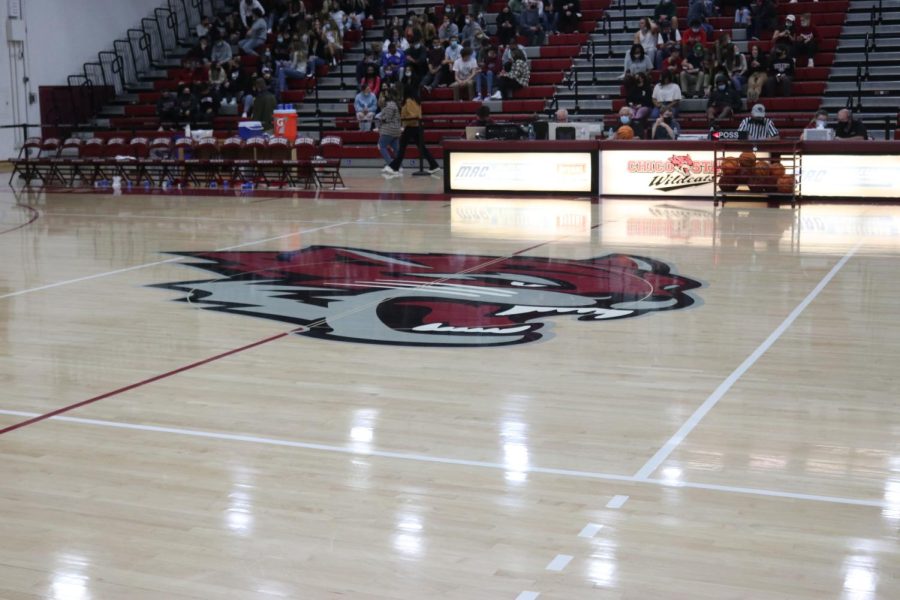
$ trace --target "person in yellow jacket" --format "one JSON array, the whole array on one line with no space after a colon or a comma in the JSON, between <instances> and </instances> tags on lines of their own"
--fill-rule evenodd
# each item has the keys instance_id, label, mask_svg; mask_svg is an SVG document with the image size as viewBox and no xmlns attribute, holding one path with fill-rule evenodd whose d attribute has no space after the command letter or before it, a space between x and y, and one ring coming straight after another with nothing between
<instances>
[{"instance_id":1,"label":"person in yellow jacket","mask_svg":"<svg viewBox=\"0 0 900 600\"><path fill-rule=\"evenodd\" d=\"M441 169L424 144L424 131L421 105L415 93L408 93L401 108L400 114L403 130L401 135L399 151L392 162L383 169L385 177L390 178L402 176L400 171L407 147L411 142L415 142L420 154L429 164L428 173L435 174Z\"/></svg>"}]
</instances>

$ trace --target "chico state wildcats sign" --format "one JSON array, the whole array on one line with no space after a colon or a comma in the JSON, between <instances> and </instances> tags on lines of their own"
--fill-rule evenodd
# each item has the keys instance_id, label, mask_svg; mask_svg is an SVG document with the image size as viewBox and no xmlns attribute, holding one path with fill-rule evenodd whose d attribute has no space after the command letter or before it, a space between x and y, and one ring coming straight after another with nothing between
<instances>
[{"instance_id":1,"label":"chico state wildcats sign","mask_svg":"<svg viewBox=\"0 0 900 600\"><path fill-rule=\"evenodd\" d=\"M605 195L649 195L670 196L687 195L691 196L704 195L713 196L714 166L714 153L706 151L689 152L657 151L612 151L603 151L601 163L601 193Z\"/></svg>"}]
</instances>

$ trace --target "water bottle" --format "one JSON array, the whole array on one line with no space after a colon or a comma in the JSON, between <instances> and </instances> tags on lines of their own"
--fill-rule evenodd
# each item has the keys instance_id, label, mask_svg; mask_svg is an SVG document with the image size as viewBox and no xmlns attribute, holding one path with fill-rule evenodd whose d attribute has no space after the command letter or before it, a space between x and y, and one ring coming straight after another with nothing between
<instances>
[{"instance_id":1,"label":"water bottle","mask_svg":"<svg viewBox=\"0 0 900 600\"><path fill-rule=\"evenodd\" d=\"M529 124L528 129L528 139L531 140L535 140L535 131L533 125L534 124Z\"/></svg>"}]
</instances>

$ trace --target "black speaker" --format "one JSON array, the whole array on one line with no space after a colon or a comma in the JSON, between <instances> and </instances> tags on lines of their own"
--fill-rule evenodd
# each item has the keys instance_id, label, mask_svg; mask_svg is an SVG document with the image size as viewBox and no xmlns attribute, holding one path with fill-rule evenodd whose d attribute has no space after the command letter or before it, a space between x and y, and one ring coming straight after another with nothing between
<instances>
[{"instance_id":1,"label":"black speaker","mask_svg":"<svg viewBox=\"0 0 900 600\"><path fill-rule=\"evenodd\" d=\"M528 136L520 125L509 123L499 123L486 126L486 139L509 140L518 140L526 138Z\"/></svg>"},{"instance_id":2,"label":"black speaker","mask_svg":"<svg viewBox=\"0 0 900 600\"><path fill-rule=\"evenodd\" d=\"M549 124L547 121L543 121L539 120L534 122L533 125L535 135L535 139L542 140L547 140L549 136Z\"/></svg>"},{"instance_id":3,"label":"black speaker","mask_svg":"<svg viewBox=\"0 0 900 600\"><path fill-rule=\"evenodd\" d=\"M556 140L576 140L576 131L575 127L556 127Z\"/></svg>"}]
</instances>

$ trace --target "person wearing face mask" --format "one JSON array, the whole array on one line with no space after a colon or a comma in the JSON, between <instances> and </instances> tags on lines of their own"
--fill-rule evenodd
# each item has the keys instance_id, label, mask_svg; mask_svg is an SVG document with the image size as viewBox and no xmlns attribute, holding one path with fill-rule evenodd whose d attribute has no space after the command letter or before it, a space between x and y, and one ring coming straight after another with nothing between
<instances>
[{"instance_id":1,"label":"person wearing face mask","mask_svg":"<svg viewBox=\"0 0 900 600\"><path fill-rule=\"evenodd\" d=\"M655 62L655 57L659 40L658 27L646 17L642 17L639 21L639 26L633 38L633 44L642 46L645 54L649 59L653 65Z\"/></svg>"},{"instance_id":2,"label":"person wearing face mask","mask_svg":"<svg viewBox=\"0 0 900 600\"><path fill-rule=\"evenodd\" d=\"M481 27L470 14L465 16L465 24L460 34L460 38L463 44L471 46L475 45L475 38L478 33L484 33Z\"/></svg>"},{"instance_id":3,"label":"person wearing face mask","mask_svg":"<svg viewBox=\"0 0 900 600\"><path fill-rule=\"evenodd\" d=\"M631 107L627 106L620 107L618 114L618 122L616 128L616 134L620 128L627 126L632 130L633 136L636 140L642 138L644 133L643 125L644 124L634 118L634 113Z\"/></svg>"},{"instance_id":4,"label":"person wearing face mask","mask_svg":"<svg viewBox=\"0 0 900 600\"><path fill-rule=\"evenodd\" d=\"M372 89L368 84L364 84L363 88L356 96L354 102L355 115L357 120L360 131L371 131L375 115L377 111L377 96L373 93Z\"/></svg>"},{"instance_id":5,"label":"person wearing face mask","mask_svg":"<svg viewBox=\"0 0 900 600\"><path fill-rule=\"evenodd\" d=\"M498 15L496 21L497 35L499 39L499 43L504 46L509 44L516 34L516 25L515 18L508 5L504 7Z\"/></svg>"},{"instance_id":6,"label":"person wearing face mask","mask_svg":"<svg viewBox=\"0 0 900 600\"><path fill-rule=\"evenodd\" d=\"M663 16L672 23L675 28L677 28L677 8L672 0L660 0L654 9L653 16L653 21L658 23Z\"/></svg>"},{"instance_id":7,"label":"person wearing face mask","mask_svg":"<svg viewBox=\"0 0 900 600\"><path fill-rule=\"evenodd\" d=\"M445 50L445 64L451 69L456 60L460 58L462 48L456 36L453 36Z\"/></svg>"},{"instance_id":8,"label":"person wearing face mask","mask_svg":"<svg viewBox=\"0 0 900 600\"><path fill-rule=\"evenodd\" d=\"M825 129L829 128L828 123L829 115L826 109L819 109L815 114L810 122L807 124L806 129Z\"/></svg>"},{"instance_id":9,"label":"person wearing face mask","mask_svg":"<svg viewBox=\"0 0 900 600\"><path fill-rule=\"evenodd\" d=\"M776 15L776 10L773 0L756 0L750 5L751 21L751 25L749 31L752 40L759 41L761 34L765 31L772 29L775 23Z\"/></svg>"},{"instance_id":10,"label":"person wearing face mask","mask_svg":"<svg viewBox=\"0 0 900 600\"><path fill-rule=\"evenodd\" d=\"M767 96L779 96L789 97L791 94L793 80L795 71L793 59L788 55L788 51L785 46L781 45L776 47L770 59L768 70L768 74L765 87Z\"/></svg>"},{"instance_id":11,"label":"person wearing face mask","mask_svg":"<svg viewBox=\"0 0 900 600\"><path fill-rule=\"evenodd\" d=\"M845 108L838 112L837 121L835 128L835 136L837 139L850 140L864 140L868 139L867 129L862 121L853 118L853 114L850 110Z\"/></svg>"},{"instance_id":12,"label":"person wearing face mask","mask_svg":"<svg viewBox=\"0 0 900 600\"><path fill-rule=\"evenodd\" d=\"M778 139L780 135L772 120L766 117L766 112L765 107L761 104L757 104L752 107L750 116L743 119L738 127L739 132L747 131L749 140L761 140Z\"/></svg>"},{"instance_id":13,"label":"person wearing face mask","mask_svg":"<svg viewBox=\"0 0 900 600\"><path fill-rule=\"evenodd\" d=\"M396 82L401 79L405 68L405 54L396 47L392 42L388 47L388 52L382 56L381 72L382 80Z\"/></svg>"},{"instance_id":14,"label":"person wearing face mask","mask_svg":"<svg viewBox=\"0 0 900 600\"><path fill-rule=\"evenodd\" d=\"M682 98L681 88L674 82L672 72L665 70L661 72L659 84L658 82L652 91L652 99L654 107L650 117L656 119L667 110L670 110L673 114L677 114L678 106Z\"/></svg>"},{"instance_id":15,"label":"person wearing face mask","mask_svg":"<svg viewBox=\"0 0 900 600\"><path fill-rule=\"evenodd\" d=\"M442 41L448 41L455 36L458 40L459 30L456 24L451 21L450 16L445 14L443 20L442 24L438 30L438 38Z\"/></svg>"},{"instance_id":16,"label":"person wearing face mask","mask_svg":"<svg viewBox=\"0 0 900 600\"><path fill-rule=\"evenodd\" d=\"M255 50L266 43L268 32L268 26L263 16L263 11L254 7L253 12L254 22L248 29L245 38L241 39L238 45L243 52L252 56L259 56Z\"/></svg>"},{"instance_id":17,"label":"person wearing face mask","mask_svg":"<svg viewBox=\"0 0 900 600\"><path fill-rule=\"evenodd\" d=\"M228 62L233 58L233 53L230 44L223 38L218 38L214 43L211 50L210 59L213 64L223 65Z\"/></svg>"},{"instance_id":18,"label":"person wearing face mask","mask_svg":"<svg viewBox=\"0 0 900 600\"><path fill-rule=\"evenodd\" d=\"M412 71L411 75L413 76L416 82L421 82L427 71L428 58L426 49L422 43L421 38L415 38L413 43L406 55L406 63L407 69Z\"/></svg>"},{"instance_id":19,"label":"person wearing face mask","mask_svg":"<svg viewBox=\"0 0 900 600\"><path fill-rule=\"evenodd\" d=\"M478 63L473 54L472 49L467 47L462 50L460 58L455 61L452 68L456 80L450 86L453 92L453 97L454 101L459 101L462 95L461 90L464 90L465 94L467 100L472 98L474 94L474 81L479 71Z\"/></svg>"},{"instance_id":20,"label":"person wearing face mask","mask_svg":"<svg viewBox=\"0 0 900 600\"><path fill-rule=\"evenodd\" d=\"M672 109L665 109L659 116L654 123L651 133L652 140L676 140L680 134L680 127L675 118Z\"/></svg>"},{"instance_id":21,"label":"person wearing face mask","mask_svg":"<svg viewBox=\"0 0 900 600\"><path fill-rule=\"evenodd\" d=\"M439 39L433 41L432 48L428 51L428 55L427 71L422 82L423 88L430 93L434 87L438 87L449 77L449 69L445 60L445 50Z\"/></svg>"},{"instance_id":22,"label":"person wearing face mask","mask_svg":"<svg viewBox=\"0 0 900 600\"><path fill-rule=\"evenodd\" d=\"M673 24L674 19L670 20L667 16L662 15L657 23L658 32L657 41L657 50L654 62L654 66L657 70L662 68L663 62L676 50L680 50L682 38L680 33L677 28Z\"/></svg>"},{"instance_id":23,"label":"person wearing face mask","mask_svg":"<svg viewBox=\"0 0 900 600\"><path fill-rule=\"evenodd\" d=\"M755 103L760 96L767 80L768 74L768 60L764 53L760 50L759 46L754 44L751 48L746 60L747 64L747 97L748 103Z\"/></svg>"},{"instance_id":24,"label":"person wearing face mask","mask_svg":"<svg viewBox=\"0 0 900 600\"><path fill-rule=\"evenodd\" d=\"M795 33L794 29L795 21L795 16L791 14L786 16L783 28L775 31L772 37L773 50L782 47L789 49L793 48L795 41Z\"/></svg>"},{"instance_id":25,"label":"person wearing face mask","mask_svg":"<svg viewBox=\"0 0 900 600\"><path fill-rule=\"evenodd\" d=\"M702 97L707 84L707 74L705 70L706 52L702 44L696 44L691 53L682 63L682 71L680 77L681 88L685 97Z\"/></svg>"},{"instance_id":26,"label":"person wearing face mask","mask_svg":"<svg viewBox=\"0 0 900 600\"><path fill-rule=\"evenodd\" d=\"M714 88L711 93L707 105L707 118L710 126L717 126L719 122L728 120L732 118L735 111L740 109L741 103L741 99L739 94L727 77L723 74L719 74L716 78Z\"/></svg>"}]
</instances>

